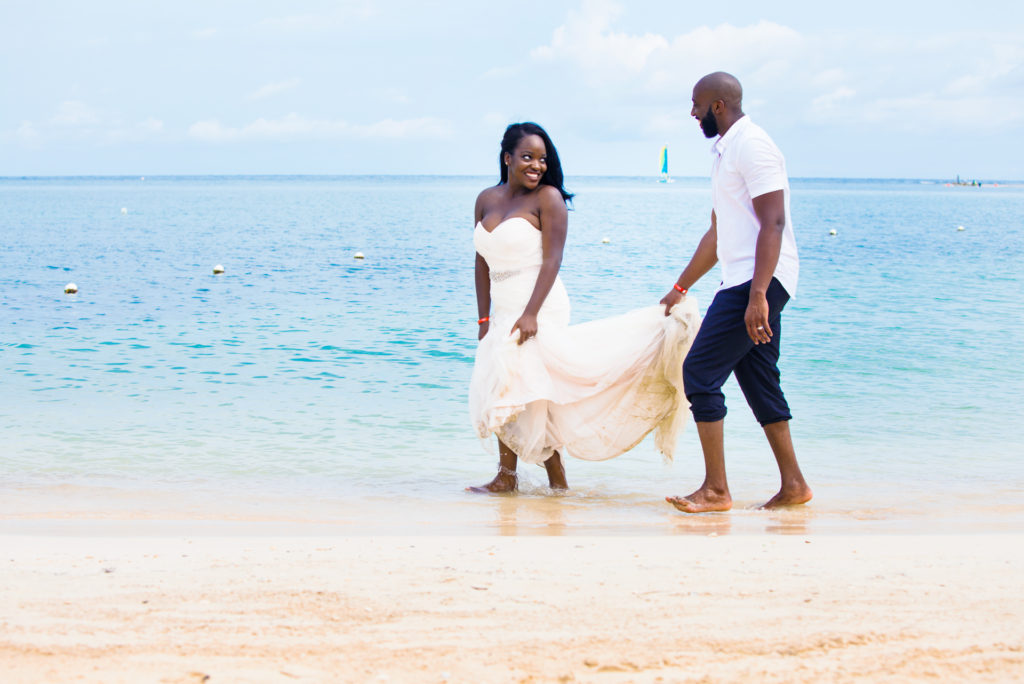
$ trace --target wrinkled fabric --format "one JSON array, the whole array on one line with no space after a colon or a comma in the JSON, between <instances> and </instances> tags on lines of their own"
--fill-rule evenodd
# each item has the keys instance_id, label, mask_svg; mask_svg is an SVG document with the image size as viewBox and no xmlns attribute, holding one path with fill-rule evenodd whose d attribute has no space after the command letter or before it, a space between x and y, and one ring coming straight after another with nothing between
<instances>
[{"instance_id":1,"label":"wrinkled fabric","mask_svg":"<svg viewBox=\"0 0 1024 684\"><path fill-rule=\"evenodd\" d=\"M569 326L570 299L560 279L555 282L538 315L538 335L519 346L517 333L509 334L533 292L542 258L541 233L522 217L505 220L489 233L479 223L474 232L474 246L487 262L492 275L490 330L478 345L469 394L469 407L474 428L481 439L495 434L526 463L543 463L554 451L591 461L608 460L632 448L654 430L656 447L668 460L673 457L677 440L688 417L682 377L682 363L699 328L697 300L687 295L666 318L663 305L653 305L608 318Z\"/></svg>"}]
</instances>

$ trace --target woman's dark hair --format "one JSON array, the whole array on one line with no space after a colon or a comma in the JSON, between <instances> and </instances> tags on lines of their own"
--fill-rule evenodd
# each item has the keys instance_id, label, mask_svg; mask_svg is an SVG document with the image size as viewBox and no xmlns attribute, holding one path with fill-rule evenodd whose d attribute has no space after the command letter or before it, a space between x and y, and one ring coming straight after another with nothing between
<instances>
[{"instance_id":1,"label":"woman's dark hair","mask_svg":"<svg viewBox=\"0 0 1024 684\"><path fill-rule=\"evenodd\" d=\"M541 184L549 185L558 190L564 200L568 203L574 195L564 188L564 177L560 161L555 146L546 132L538 124L531 122L509 124L504 134L499 155L500 180L499 185L508 182L508 167L504 159L505 154L514 154L515 148L523 138L529 135L538 135L544 142L547 154L547 168L540 181Z\"/></svg>"}]
</instances>

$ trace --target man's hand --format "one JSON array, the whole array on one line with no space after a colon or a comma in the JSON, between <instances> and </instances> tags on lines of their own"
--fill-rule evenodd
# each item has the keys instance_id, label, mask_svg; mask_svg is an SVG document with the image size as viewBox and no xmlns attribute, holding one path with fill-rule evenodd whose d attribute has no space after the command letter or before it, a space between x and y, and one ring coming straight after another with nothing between
<instances>
[{"instance_id":1,"label":"man's hand","mask_svg":"<svg viewBox=\"0 0 1024 684\"><path fill-rule=\"evenodd\" d=\"M744 320L748 335L755 345L769 343L773 334L769 324L769 307L764 293L751 291L748 306L745 313Z\"/></svg>"},{"instance_id":2,"label":"man's hand","mask_svg":"<svg viewBox=\"0 0 1024 684\"><path fill-rule=\"evenodd\" d=\"M665 316L669 316L672 308L681 301L684 295L674 288L661 299L659 303L665 305Z\"/></svg>"}]
</instances>

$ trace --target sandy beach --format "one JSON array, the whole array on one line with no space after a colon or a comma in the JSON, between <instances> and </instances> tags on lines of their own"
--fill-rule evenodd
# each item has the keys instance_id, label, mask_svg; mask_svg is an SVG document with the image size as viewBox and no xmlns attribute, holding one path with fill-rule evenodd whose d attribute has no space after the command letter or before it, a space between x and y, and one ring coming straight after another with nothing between
<instances>
[{"instance_id":1,"label":"sandy beach","mask_svg":"<svg viewBox=\"0 0 1024 684\"><path fill-rule=\"evenodd\" d=\"M8 534L0 537L0 657L6 663L4 681L169 682L211 681L493 682L1016 681L1024 669L1024 599L1020 579L1024 535L864 535L546 536L263 536L256 531L229 536L77 536Z\"/></svg>"}]
</instances>

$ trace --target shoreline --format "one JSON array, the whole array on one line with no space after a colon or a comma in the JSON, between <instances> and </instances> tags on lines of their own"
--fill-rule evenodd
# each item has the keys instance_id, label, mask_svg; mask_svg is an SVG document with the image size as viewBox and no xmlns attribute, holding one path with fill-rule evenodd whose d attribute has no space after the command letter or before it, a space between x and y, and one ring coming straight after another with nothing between
<instances>
[{"instance_id":1,"label":"shoreline","mask_svg":"<svg viewBox=\"0 0 1024 684\"><path fill-rule=\"evenodd\" d=\"M1024 535L736 535L678 537L497 537L493 536L289 537L59 537L1 536L0 652L8 666L8 681L33 682L75 677L81 681L528 681L644 682L667 681L961 680L1008 681L1024 667L1024 602L1017 570L1024 559Z\"/></svg>"},{"instance_id":2,"label":"shoreline","mask_svg":"<svg viewBox=\"0 0 1024 684\"><path fill-rule=\"evenodd\" d=\"M981 501L951 497L939 492L928 494L907 492L903 500L893 500L861 501L820 486L815 499L805 505L773 510L758 509L761 499L737 498L731 511L685 515L655 495L594 489L555 495L540 486L515 495L481 495L458 492L437 495L381 493L376 495L300 496L296 493L283 494L195 492L138 489L124 491L63 486L56 488L10 488L0 509L0 535L56 537L293 536L311 537L490 536L618 537L622 536L785 535L829 536L874 535L1024 534L1024 499L1015 487Z\"/></svg>"}]
</instances>

